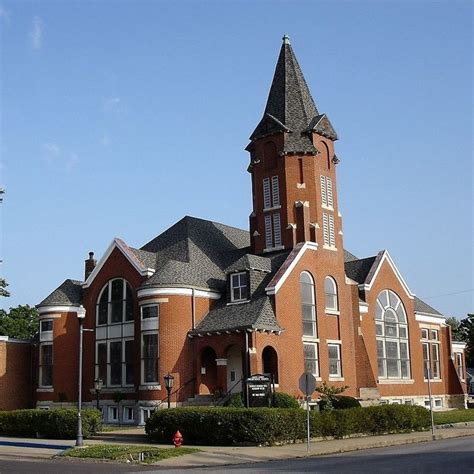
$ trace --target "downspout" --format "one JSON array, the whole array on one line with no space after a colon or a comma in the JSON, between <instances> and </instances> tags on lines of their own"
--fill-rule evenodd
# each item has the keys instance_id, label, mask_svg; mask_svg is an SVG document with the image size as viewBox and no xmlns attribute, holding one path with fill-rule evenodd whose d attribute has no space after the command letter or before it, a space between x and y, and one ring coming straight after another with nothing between
<instances>
[{"instance_id":1,"label":"downspout","mask_svg":"<svg viewBox=\"0 0 474 474\"><path fill-rule=\"evenodd\" d=\"M192 327L193 331L195 328L195 315L196 305L195 294L195 290L196 289L192 288Z\"/></svg>"}]
</instances>

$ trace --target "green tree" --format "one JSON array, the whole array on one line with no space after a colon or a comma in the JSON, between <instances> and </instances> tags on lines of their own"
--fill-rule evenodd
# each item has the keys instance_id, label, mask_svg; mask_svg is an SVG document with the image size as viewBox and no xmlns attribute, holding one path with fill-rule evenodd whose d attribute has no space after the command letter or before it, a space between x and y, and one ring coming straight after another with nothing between
<instances>
[{"instance_id":1,"label":"green tree","mask_svg":"<svg viewBox=\"0 0 474 474\"><path fill-rule=\"evenodd\" d=\"M466 344L466 354L465 352L466 359L466 363L467 367L474 367L474 313L468 313L466 318L462 319L460 323L460 330L462 334L463 340Z\"/></svg>"},{"instance_id":2,"label":"green tree","mask_svg":"<svg viewBox=\"0 0 474 474\"><path fill-rule=\"evenodd\" d=\"M451 327L452 337L454 341L464 342L464 336L461 329L461 321L454 317L449 317L446 319L446 323Z\"/></svg>"},{"instance_id":3,"label":"green tree","mask_svg":"<svg viewBox=\"0 0 474 474\"><path fill-rule=\"evenodd\" d=\"M4 310L0 310L0 335L7 336L19 339L31 339L38 331L39 322L37 309L26 305L19 305L17 308L10 308L8 313Z\"/></svg>"},{"instance_id":4,"label":"green tree","mask_svg":"<svg viewBox=\"0 0 474 474\"><path fill-rule=\"evenodd\" d=\"M8 284L5 279L0 277L0 296L7 297L11 296L10 295L10 294L6 289L6 288L8 285Z\"/></svg>"},{"instance_id":5,"label":"green tree","mask_svg":"<svg viewBox=\"0 0 474 474\"><path fill-rule=\"evenodd\" d=\"M316 391L320 393L321 397L321 403L322 409L327 410L331 410L334 408L334 404L337 400L337 396L345 391L349 386L337 387L333 386L326 383L327 382L323 382L320 385L316 386Z\"/></svg>"}]
</instances>

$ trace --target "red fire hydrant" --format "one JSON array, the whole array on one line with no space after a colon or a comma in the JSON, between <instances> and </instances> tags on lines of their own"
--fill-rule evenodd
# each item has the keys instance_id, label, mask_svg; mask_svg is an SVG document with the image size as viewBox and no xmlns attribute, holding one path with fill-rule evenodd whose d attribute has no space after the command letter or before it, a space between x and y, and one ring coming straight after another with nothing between
<instances>
[{"instance_id":1,"label":"red fire hydrant","mask_svg":"<svg viewBox=\"0 0 474 474\"><path fill-rule=\"evenodd\" d=\"M173 438L173 442L175 446L175 448L180 448L183 442L183 437L179 430L174 434Z\"/></svg>"}]
</instances>

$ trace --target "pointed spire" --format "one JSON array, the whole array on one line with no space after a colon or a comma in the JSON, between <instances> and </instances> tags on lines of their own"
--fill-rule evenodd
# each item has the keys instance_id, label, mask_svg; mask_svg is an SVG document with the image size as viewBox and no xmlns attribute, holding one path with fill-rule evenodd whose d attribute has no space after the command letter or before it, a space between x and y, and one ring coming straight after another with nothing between
<instances>
[{"instance_id":1,"label":"pointed spire","mask_svg":"<svg viewBox=\"0 0 474 474\"><path fill-rule=\"evenodd\" d=\"M293 153L318 153L313 145L310 133L310 126L319 114L290 43L289 38L285 33L274 75L263 117L250 138L252 141L265 135L282 131L290 132L286 141L284 152Z\"/></svg>"}]
</instances>

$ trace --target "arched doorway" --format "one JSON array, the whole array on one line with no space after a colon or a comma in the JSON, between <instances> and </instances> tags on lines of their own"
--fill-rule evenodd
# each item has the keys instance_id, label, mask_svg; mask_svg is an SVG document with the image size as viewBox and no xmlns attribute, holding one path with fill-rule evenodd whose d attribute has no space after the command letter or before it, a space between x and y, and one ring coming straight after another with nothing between
<instances>
[{"instance_id":1,"label":"arched doorway","mask_svg":"<svg viewBox=\"0 0 474 474\"><path fill-rule=\"evenodd\" d=\"M238 381L242 379L243 374L242 361L242 351L240 347L236 345L232 345L227 352L227 390L233 393L238 393L242 392L242 383Z\"/></svg>"},{"instance_id":2,"label":"arched doorway","mask_svg":"<svg viewBox=\"0 0 474 474\"><path fill-rule=\"evenodd\" d=\"M263 373L268 374L272 374L274 383L278 385L278 357L276 352L274 348L270 346L266 346L262 353L262 359Z\"/></svg>"},{"instance_id":3,"label":"arched doorway","mask_svg":"<svg viewBox=\"0 0 474 474\"><path fill-rule=\"evenodd\" d=\"M201 360L200 369L200 377L199 394L204 395L213 394L217 388L217 375L216 354L214 350L210 347L206 347L202 350L200 360Z\"/></svg>"}]
</instances>

